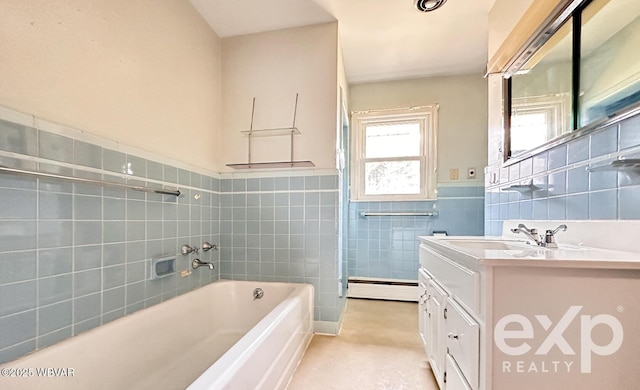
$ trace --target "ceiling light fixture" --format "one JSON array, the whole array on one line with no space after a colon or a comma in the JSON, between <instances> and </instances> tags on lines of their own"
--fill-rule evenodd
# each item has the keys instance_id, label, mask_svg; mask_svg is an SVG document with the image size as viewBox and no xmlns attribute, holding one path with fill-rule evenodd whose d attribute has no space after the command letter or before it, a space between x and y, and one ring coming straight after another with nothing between
<instances>
[{"instance_id":1,"label":"ceiling light fixture","mask_svg":"<svg viewBox=\"0 0 640 390\"><path fill-rule=\"evenodd\" d=\"M415 7L418 11L423 12L428 12L433 11L441 7L447 0L414 0L415 2Z\"/></svg>"}]
</instances>

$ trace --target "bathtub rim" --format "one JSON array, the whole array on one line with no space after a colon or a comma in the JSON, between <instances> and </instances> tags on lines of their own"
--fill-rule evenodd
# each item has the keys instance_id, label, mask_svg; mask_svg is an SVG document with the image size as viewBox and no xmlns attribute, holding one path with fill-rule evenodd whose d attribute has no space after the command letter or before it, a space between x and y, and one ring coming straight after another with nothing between
<instances>
[{"instance_id":1,"label":"bathtub rim","mask_svg":"<svg viewBox=\"0 0 640 390\"><path fill-rule=\"evenodd\" d=\"M238 374L238 370L244 362L244 359L259 347L271 333L274 327L280 324L290 312L290 308L303 299L301 295L303 290L308 291L311 324L305 333L302 341L297 348L285 371L281 374L278 382L283 390L288 385L314 334L313 308L314 290L313 285L306 283L271 282L251 281L240 281L222 279L218 281L239 282L245 284L256 283L264 285L273 284L280 284L293 285L293 290L239 340L195 380L189 385L188 390L209 389L218 389L225 385L229 379Z\"/></svg>"}]
</instances>

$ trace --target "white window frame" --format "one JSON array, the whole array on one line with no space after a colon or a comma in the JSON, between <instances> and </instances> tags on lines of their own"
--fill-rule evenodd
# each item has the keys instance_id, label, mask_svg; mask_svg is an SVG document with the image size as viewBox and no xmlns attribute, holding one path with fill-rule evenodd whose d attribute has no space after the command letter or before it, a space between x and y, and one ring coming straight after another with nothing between
<instances>
[{"instance_id":1,"label":"white window frame","mask_svg":"<svg viewBox=\"0 0 640 390\"><path fill-rule=\"evenodd\" d=\"M352 112L353 134L352 152L351 193L351 201L399 201L436 200L437 157L436 150L438 115L438 104L424 106L396 109L356 112ZM366 138L366 127L370 125L391 123L395 122L418 122L420 126L421 141L419 157L365 158ZM403 160L420 160L420 194L398 194L366 195L365 190L366 186L365 163L373 161L400 161Z\"/></svg>"}]
</instances>

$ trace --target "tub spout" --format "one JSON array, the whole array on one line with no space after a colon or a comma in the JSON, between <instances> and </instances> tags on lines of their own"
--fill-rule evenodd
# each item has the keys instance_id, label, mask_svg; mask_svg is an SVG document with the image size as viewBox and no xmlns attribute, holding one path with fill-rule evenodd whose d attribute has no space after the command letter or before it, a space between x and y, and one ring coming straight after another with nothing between
<instances>
[{"instance_id":1,"label":"tub spout","mask_svg":"<svg viewBox=\"0 0 640 390\"><path fill-rule=\"evenodd\" d=\"M196 269L202 266L206 266L211 270L215 269L214 268L214 264L210 262L204 262L196 258L192 262L192 268Z\"/></svg>"}]
</instances>

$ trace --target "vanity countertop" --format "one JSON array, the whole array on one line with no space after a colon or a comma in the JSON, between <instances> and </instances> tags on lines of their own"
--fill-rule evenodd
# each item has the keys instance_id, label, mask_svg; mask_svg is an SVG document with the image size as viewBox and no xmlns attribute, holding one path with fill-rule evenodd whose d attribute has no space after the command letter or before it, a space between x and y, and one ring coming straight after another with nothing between
<instances>
[{"instance_id":1,"label":"vanity countertop","mask_svg":"<svg viewBox=\"0 0 640 390\"><path fill-rule=\"evenodd\" d=\"M525 240L520 240L510 237L455 236L419 236L421 244L454 260L460 260L468 265L495 266L516 266L539 267L619 269L633 269L640 270L640 252L621 251L596 248L578 245L558 244L558 248L546 248L532 245Z\"/></svg>"}]
</instances>

